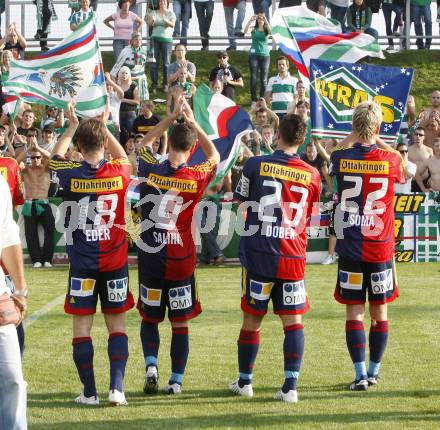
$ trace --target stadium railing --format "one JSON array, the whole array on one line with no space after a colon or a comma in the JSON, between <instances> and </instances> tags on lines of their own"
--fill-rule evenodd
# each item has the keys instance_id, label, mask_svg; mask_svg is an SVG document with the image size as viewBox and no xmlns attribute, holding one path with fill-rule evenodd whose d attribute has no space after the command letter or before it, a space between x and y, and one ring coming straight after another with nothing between
<instances>
[{"instance_id":1,"label":"stadium railing","mask_svg":"<svg viewBox=\"0 0 440 430\"><path fill-rule=\"evenodd\" d=\"M5 0L5 18L2 23L2 35L10 22L16 22L21 32L28 42L29 50L39 49L39 41L34 38L36 31L36 7L32 0ZM228 42L222 4L222 0L215 0L216 4L211 29L210 45L211 49L223 49L228 46ZM104 18L114 12L116 8L116 0L99 0L97 25L101 48L105 51L112 50L112 31L102 23ZM65 0L53 0L58 17L58 21L52 21L52 30L48 39L50 47L63 39L69 31L68 19L70 11ZM187 39L189 49L200 49L201 45L197 17L193 6L189 30ZM426 38L422 36L415 36L410 20L406 20L403 34L399 37L393 37L394 40L401 39L404 43L406 49L414 49L417 38ZM388 43L385 28L383 15L381 11L377 14L373 14L373 26L379 33L379 43L385 47ZM440 35L434 33L434 27L438 30L440 25L436 24L437 6L434 0L431 7L433 27L433 32L431 49L440 49ZM248 37L237 39L238 50L247 50L250 46L252 40ZM253 13L252 4L248 1L244 25ZM138 1L141 10L140 16L144 17L146 10L146 1ZM406 0L406 16L410 16L410 0ZM272 13L277 9L278 2L272 1ZM142 31L146 40L147 34L145 26ZM276 49L275 42L272 49Z\"/></svg>"}]
</instances>

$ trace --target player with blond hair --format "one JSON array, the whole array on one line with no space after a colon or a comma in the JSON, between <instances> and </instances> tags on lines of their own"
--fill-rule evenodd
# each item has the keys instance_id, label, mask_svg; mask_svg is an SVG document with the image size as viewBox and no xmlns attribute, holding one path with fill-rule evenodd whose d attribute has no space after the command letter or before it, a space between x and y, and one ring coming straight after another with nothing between
<instances>
[{"instance_id":1,"label":"player with blond hair","mask_svg":"<svg viewBox=\"0 0 440 430\"><path fill-rule=\"evenodd\" d=\"M404 182L402 159L396 151L389 151L379 148L377 144L383 145L378 136L382 120L382 113L379 105L374 102L360 103L355 109L352 120L354 144L350 149L334 151L331 155L331 173L336 177L338 184L339 203L335 215L335 228L337 239L336 251L339 255L338 276L334 297L337 301L346 305L346 343L355 368L355 380L349 385L349 389L358 391L367 390L369 385L377 385L381 361L387 344L388 328L387 303L397 299L398 293L393 258L395 245L394 238L394 214L393 203L395 182ZM365 357L366 339L364 327L365 306L367 291L371 321L369 337L370 360L368 370Z\"/></svg>"}]
</instances>

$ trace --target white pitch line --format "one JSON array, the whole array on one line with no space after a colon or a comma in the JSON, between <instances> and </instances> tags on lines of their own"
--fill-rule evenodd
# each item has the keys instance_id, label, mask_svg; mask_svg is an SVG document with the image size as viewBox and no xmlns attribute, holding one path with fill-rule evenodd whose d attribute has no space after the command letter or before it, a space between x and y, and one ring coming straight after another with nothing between
<instances>
[{"instance_id":1,"label":"white pitch line","mask_svg":"<svg viewBox=\"0 0 440 430\"><path fill-rule=\"evenodd\" d=\"M37 320L49 312L56 306L64 302L65 296L64 294L63 294L45 305L37 311L35 312L31 315L27 317L26 318L23 323L24 328L26 329Z\"/></svg>"}]
</instances>

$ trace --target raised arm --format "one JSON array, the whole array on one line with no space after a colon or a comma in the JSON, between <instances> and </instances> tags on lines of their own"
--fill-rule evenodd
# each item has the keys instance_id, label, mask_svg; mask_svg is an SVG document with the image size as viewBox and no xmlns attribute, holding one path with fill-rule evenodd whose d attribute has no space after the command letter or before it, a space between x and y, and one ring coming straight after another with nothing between
<instances>
[{"instance_id":1,"label":"raised arm","mask_svg":"<svg viewBox=\"0 0 440 430\"><path fill-rule=\"evenodd\" d=\"M27 44L26 40L22 34L15 28L15 31L17 35L18 42L23 49L25 49L27 48Z\"/></svg>"},{"instance_id":2,"label":"raised arm","mask_svg":"<svg viewBox=\"0 0 440 430\"><path fill-rule=\"evenodd\" d=\"M195 120L192 110L188 103L184 101L182 113L186 123L190 124L196 129L198 137L198 142L207 159L215 162L216 163L220 163L220 156L215 146L200 126Z\"/></svg>"},{"instance_id":3,"label":"raised arm","mask_svg":"<svg viewBox=\"0 0 440 430\"><path fill-rule=\"evenodd\" d=\"M241 147L243 148L243 156L249 158L254 156L254 154L252 152L245 144L241 143Z\"/></svg>"},{"instance_id":4,"label":"raised arm","mask_svg":"<svg viewBox=\"0 0 440 430\"><path fill-rule=\"evenodd\" d=\"M5 142L7 146L7 150L6 152L7 156L14 158L16 154L11 141L8 137L8 133L5 133Z\"/></svg>"},{"instance_id":5,"label":"raised arm","mask_svg":"<svg viewBox=\"0 0 440 430\"><path fill-rule=\"evenodd\" d=\"M277 132L279 125L280 120L279 118L272 110L267 107L266 107L269 118L273 119L272 120L272 124L275 132L276 130Z\"/></svg>"},{"instance_id":6,"label":"raised arm","mask_svg":"<svg viewBox=\"0 0 440 430\"><path fill-rule=\"evenodd\" d=\"M255 23L256 19L256 15L253 15L249 20L244 30L244 33L247 34L251 32L252 31L251 28L252 23Z\"/></svg>"},{"instance_id":7,"label":"raised arm","mask_svg":"<svg viewBox=\"0 0 440 430\"><path fill-rule=\"evenodd\" d=\"M270 24L265 15L263 15L266 26L268 30L268 34L272 35L270 34L272 34L272 29Z\"/></svg>"},{"instance_id":8,"label":"raised arm","mask_svg":"<svg viewBox=\"0 0 440 430\"><path fill-rule=\"evenodd\" d=\"M169 127L177 118L181 114L182 110L182 106L184 102L184 97L183 95L175 101L174 110L171 115L167 116L160 122L155 126L146 134L141 142L140 147L147 147L151 148L153 143L163 135L165 134Z\"/></svg>"},{"instance_id":9,"label":"raised arm","mask_svg":"<svg viewBox=\"0 0 440 430\"><path fill-rule=\"evenodd\" d=\"M314 142L318 152L329 164L330 161L330 156L322 145L320 139L314 138L313 137L313 142Z\"/></svg>"},{"instance_id":10,"label":"raised arm","mask_svg":"<svg viewBox=\"0 0 440 430\"><path fill-rule=\"evenodd\" d=\"M8 40L8 33L6 33L0 40L0 49L3 49Z\"/></svg>"},{"instance_id":11,"label":"raised arm","mask_svg":"<svg viewBox=\"0 0 440 430\"><path fill-rule=\"evenodd\" d=\"M22 163L24 160L27 153L27 149L23 149L18 154L17 153L15 158L18 164Z\"/></svg>"},{"instance_id":12,"label":"raised arm","mask_svg":"<svg viewBox=\"0 0 440 430\"><path fill-rule=\"evenodd\" d=\"M162 144L159 149L159 150L158 154L163 156L167 154L168 150L168 135L167 131L165 131L162 137Z\"/></svg>"},{"instance_id":13,"label":"raised arm","mask_svg":"<svg viewBox=\"0 0 440 430\"><path fill-rule=\"evenodd\" d=\"M54 124L54 127L57 128L62 128L64 124L65 117L64 116L64 111L63 109L59 109L59 114L58 112L57 118Z\"/></svg>"},{"instance_id":14,"label":"raised arm","mask_svg":"<svg viewBox=\"0 0 440 430\"><path fill-rule=\"evenodd\" d=\"M409 127L413 126L416 120L416 112L415 101L414 96L410 95L408 96L407 105L408 125Z\"/></svg>"},{"instance_id":15,"label":"raised arm","mask_svg":"<svg viewBox=\"0 0 440 430\"><path fill-rule=\"evenodd\" d=\"M173 114L164 118L164 119L151 129L150 129L141 142L140 147L147 147L151 148L153 143L163 135L168 129L170 125L174 122L178 115L175 109L175 111Z\"/></svg>"},{"instance_id":16,"label":"raised arm","mask_svg":"<svg viewBox=\"0 0 440 430\"><path fill-rule=\"evenodd\" d=\"M174 97L174 90L172 89L170 89L167 94L166 108L166 112L167 116L171 116L172 114L171 108Z\"/></svg>"},{"instance_id":17,"label":"raised arm","mask_svg":"<svg viewBox=\"0 0 440 430\"><path fill-rule=\"evenodd\" d=\"M32 140L36 139L33 141L31 145L32 145L30 149L34 149L41 153L41 154L45 160L46 161L50 159L51 155L52 154L48 151L44 149L39 146L36 138L31 138L33 139Z\"/></svg>"},{"instance_id":18,"label":"raised arm","mask_svg":"<svg viewBox=\"0 0 440 430\"><path fill-rule=\"evenodd\" d=\"M122 146L118 141L111 133L106 127L107 144L107 148L108 152L112 155L113 158L127 158L127 154Z\"/></svg>"},{"instance_id":19,"label":"raised arm","mask_svg":"<svg viewBox=\"0 0 440 430\"><path fill-rule=\"evenodd\" d=\"M113 88L118 96L119 99L123 99L124 95L124 93L121 87L112 79L110 74L107 72L106 71L105 75L107 83Z\"/></svg>"},{"instance_id":20,"label":"raised arm","mask_svg":"<svg viewBox=\"0 0 440 430\"><path fill-rule=\"evenodd\" d=\"M62 157L66 154L73 137L78 127L79 123L78 119L75 112L75 104L72 99L68 104L66 112L69 122L69 126L62 136L58 140L53 150L52 155L56 155Z\"/></svg>"},{"instance_id":21,"label":"raised arm","mask_svg":"<svg viewBox=\"0 0 440 430\"><path fill-rule=\"evenodd\" d=\"M403 158L399 151L398 151L386 143L378 136L376 136L376 143L378 147L382 149L387 151L392 152L398 155L402 161L403 163Z\"/></svg>"}]
</instances>

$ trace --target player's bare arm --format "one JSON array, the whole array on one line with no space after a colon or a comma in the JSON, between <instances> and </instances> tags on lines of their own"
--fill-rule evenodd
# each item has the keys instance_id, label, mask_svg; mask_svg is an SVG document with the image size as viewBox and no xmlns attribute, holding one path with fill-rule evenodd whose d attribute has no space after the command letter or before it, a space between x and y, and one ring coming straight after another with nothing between
<instances>
[{"instance_id":1,"label":"player's bare arm","mask_svg":"<svg viewBox=\"0 0 440 430\"><path fill-rule=\"evenodd\" d=\"M382 140L379 136L376 136L376 143L379 148L393 153L397 155L399 155L398 156L400 160L400 168L404 175L407 168L406 165L406 161L402 156L399 151L393 148Z\"/></svg>"},{"instance_id":2,"label":"player's bare arm","mask_svg":"<svg viewBox=\"0 0 440 430\"><path fill-rule=\"evenodd\" d=\"M328 162L330 162L330 156L326 150L323 146L320 140L321 139L313 138L313 142L314 142L317 148L318 153Z\"/></svg>"},{"instance_id":3,"label":"player's bare arm","mask_svg":"<svg viewBox=\"0 0 440 430\"><path fill-rule=\"evenodd\" d=\"M66 112L66 115L69 121L69 126L68 128L58 141L53 150L52 155L56 155L62 157L66 154L73 137L78 127L79 123L78 119L75 112L75 103L72 99L68 104Z\"/></svg>"},{"instance_id":4,"label":"player's bare arm","mask_svg":"<svg viewBox=\"0 0 440 430\"><path fill-rule=\"evenodd\" d=\"M140 147L147 147L151 148L153 143L165 133L173 122L174 122L181 113L182 105L184 101L184 97L180 96L175 103L174 109L173 113L165 118L148 132L144 137L141 143Z\"/></svg>"},{"instance_id":5,"label":"player's bare arm","mask_svg":"<svg viewBox=\"0 0 440 430\"><path fill-rule=\"evenodd\" d=\"M108 152L112 155L113 158L127 158L127 155L124 149L114 136L112 135L110 131L106 128L107 144L107 148Z\"/></svg>"},{"instance_id":6,"label":"player's bare arm","mask_svg":"<svg viewBox=\"0 0 440 430\"><path fill-rule=\"evenodd\" d=\"M201 148L205 155L207 160L211 160L218 164L220 160L220 156L215 146L203 130L195 120L193 113L190 106L185 99L183 107L182 115L186 123L191 124L196 129L198 137L198 142Z\"/></svg>"}]
</instances>

